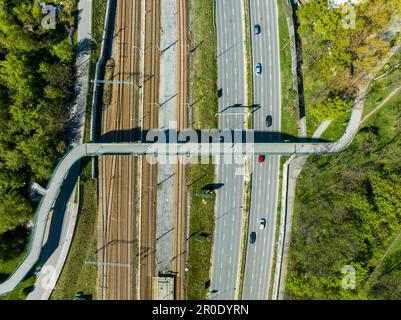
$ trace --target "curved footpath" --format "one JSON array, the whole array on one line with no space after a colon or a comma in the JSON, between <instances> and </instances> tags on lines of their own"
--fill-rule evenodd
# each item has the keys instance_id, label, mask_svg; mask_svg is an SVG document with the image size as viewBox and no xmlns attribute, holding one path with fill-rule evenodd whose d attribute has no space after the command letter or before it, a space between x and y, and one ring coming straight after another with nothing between
<instances>
[{"instance_id":1,"label":"curved footpath","mask_svg":"<svg viewBox=\"0 0 401 320\"><path fill-rule=\"evenodd\" d=\"M239 143L234 145L221 143L169 143L138 143L98 144L92 143L79 145L69 151L58 163L47 186L46 192L39 204L36 211L35 221L28 253L9 278L4 282L0 284L0 295L6 294L14 289L24 278L34 266L40 255L48 216L70 169L76 162L85 157L116 155L146 156L150 157L168 155L181 155L194 157L201 156L233 155L289 155L298 154L302 155L336 153L345 149L352 141L358 129L363 110L363 104L358 100L352 112L350 121L343 137L335 143L320 143L316 142L306 143Z\"/></svg>"}]
</instances>

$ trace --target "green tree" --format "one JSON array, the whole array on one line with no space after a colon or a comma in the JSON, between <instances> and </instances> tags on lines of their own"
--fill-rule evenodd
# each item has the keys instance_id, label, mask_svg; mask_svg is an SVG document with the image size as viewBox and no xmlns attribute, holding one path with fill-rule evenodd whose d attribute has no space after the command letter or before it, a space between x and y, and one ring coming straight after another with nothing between
<instances>
[{"instance_id":1,"label":"green tree","mask_svg":"<svg viewBox=\"0 0 401 320\"><path fill-rule=\"evenodd\" d=\"M70 63L72 62L75 55L73 48L71 47L69 43L69 39L68 38L53 46L53 47L52 51L55 56L59 58L62 62L66 63Z\"/></svg>"},{"instance_id":2,"label":"green tree","mask_svg":"<svg viewBox=\"0 0 401 320\"><path fill-rule=\"evenodd\" d=\"M27 219L31 217L32 213L32 207L30 203L20 194L14 191L9 193L0 195L0 234L13 229L22 223Z\"/></svg>"},{"instance_id":3,"label":"green tree","mask_svg":"<svg viewBox=\"0 0 401 320\"><path fill-rule=\"evenodd\" d=\"M317 120L315 121L321 122L327 120L335 120L344 114L350 107L350 102L345 101L337 97L333 98L330 98L314 107L311 111L311 115Z\"/></svg>"}]
</instances>

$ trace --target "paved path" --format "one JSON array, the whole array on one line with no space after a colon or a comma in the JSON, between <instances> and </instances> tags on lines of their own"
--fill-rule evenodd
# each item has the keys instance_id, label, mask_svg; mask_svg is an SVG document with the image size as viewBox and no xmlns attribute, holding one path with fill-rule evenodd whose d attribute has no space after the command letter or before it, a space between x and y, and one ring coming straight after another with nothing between
<instances>
[{"instance_id":1,"label":"paved path","mask_svg":"<svg viewBox=\"0 0 401 320\"><path fill-rule=\"evenodd\" d=\"M60 200L63 196L67 202L64 206L62 201L57 202L61 205L55 207L53 211L52 218L48 224L48 231L56 229L61 231L55 238L50 234L44 244L42 254L40 259L44 266L39 274L33 291L27 296L27 300L48 300L60 275L69 251L78 213L78 205L74 203L76 189L74 187L81 169L78 164L70 171L70 188L72 193L64 192L60 196ZM68 127L68 138L71 146L80 145L83 141L88 85L88 79L90 60L90 38L92 18L92 0L79 0L78 5L79 16L77 31L77 55L75 63L76 71L76 75L73 104L71 110L73 116Z\"/></svg>"}]
</instances>

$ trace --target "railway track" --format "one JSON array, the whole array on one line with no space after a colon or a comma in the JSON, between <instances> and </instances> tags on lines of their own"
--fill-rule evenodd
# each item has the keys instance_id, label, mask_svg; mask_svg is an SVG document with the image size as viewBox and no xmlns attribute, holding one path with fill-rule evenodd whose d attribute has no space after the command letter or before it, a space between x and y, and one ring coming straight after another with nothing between
<instances>
[{"instance_id":1,"label":"railway track","mask_svg":"<svg viewBox=\"0 0 401 320\"><path fill-rule=\"evenodd\" d=\"M183 300L186 298L185 287L185 274L186 246L185 242L186 232L186 169L183 159L180 158L175 168L174 185L174 234L173 239L174 257L173 270L176 276L175 285L175 300ZM187 72L188 66L187 53L188 55L187 36L187 4L186 0L176 0L177 16L177 108L177 129L182 130L187 129L188 125L187 104L188 106L188 77Z\"/></svg>"},{"instance_id":2,"label":"railway track","mask_svg":"<svg viewBox=\"0 0 401 320\"><path fill-rule=\"evenodd\" d=\"M148 162L146 158L142 158L142 175L141 214L141 242L140 254L141 258L140 269L140 298L144 300L151 300L153 297L153 288L152 284L155 274L156 240L156 217L157 183L157 166ZM142 130L145 132L151 129L158 128L159 77L160 73L160 54L159 50L160 42L160 0L145 0L145 47L144 52L145 60L144 62L143 109Z\"/></svg>"},{"instance_id":3,"label":"railway track","mask_svg":"<svg viewBox=\"0 0 401 320\"><path fill-rule=\"evenodd\" d=\"M99 159L100 213L99 224L98 259L101 264L98 267L98 298L115 300L135 299L136 273L134 259L137 251L135 194L137 189L138 160L132 157L114 156L109 158ZM141 7L141 0L117 0L116 7L116 22L113 57L115 61L111 104L102 110L102 142L126 142L135 140L134 131L139 121L139 87L121 83L132 81L132 75L137 74L140 68L140 56L133 47L140 47Z\"/></svg>"}]
</instances>

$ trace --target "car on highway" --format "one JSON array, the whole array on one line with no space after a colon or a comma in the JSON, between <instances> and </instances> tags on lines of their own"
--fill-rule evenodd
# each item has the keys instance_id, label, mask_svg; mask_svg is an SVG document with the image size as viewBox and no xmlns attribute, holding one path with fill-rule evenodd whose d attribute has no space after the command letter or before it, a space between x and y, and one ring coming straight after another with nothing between
<instances>
[{"instance_id":1,"label":"car on highway","mask_svg":"<svg viewBox=\"0 0 401 320\"><path fill-rule=\"evenodd\" d=\"M266 228L266 225L267 223L265 218L260 218L259 223L259 229L262 230Z\"/></svg>"},{"instance_id":2,"label":"car on highway","mask_svg":"<svg viewBox=\"0 0 401 320\"><path fill-rule=\"evenodd\" d=\"M256 242L256 232L251 232L250 237L250 243L252 244Z\"/></svg>"},{"instance_id":3,"label":"car on highway","mask_svg":"<svg viewBox=\"0 0 401 320\"><path fill-rule=\"evenodd\" d=\"M259 24L255 24L254 27L254 33L256 34L260 34L261 32L261 26Z\"/></svg>"},{"instance_id":4,"label":"car on highway","mask_svg":"<svg viewBox=\"0 0 401 320\"><path fill-rule=\"evenodd\" d=\"M261 63L257 63L255 67L256 75L260 75L262 72L262 67Z\"/></svg>"},{"instance_id":5,"label":"car on highway","mask_svg":"<svg viewBox=\"0 0 401 320\"><path fill-rule=\"evenodd\" d=\"M270 115L269 114L266 118L266 125L267 127L271 127L272 125L272 116Z\"/></svg>"},{"instance_id":6,"label":"car on highway","mask_svg":"<svg viewBox=\"0 0 401 320\"><path fill-rule=\"evenodd\" d=\"M265 160L265 156L263 155L259 155L258 157L258 161L259 163L263 163Z\"/></svg>"}]
</instances>

